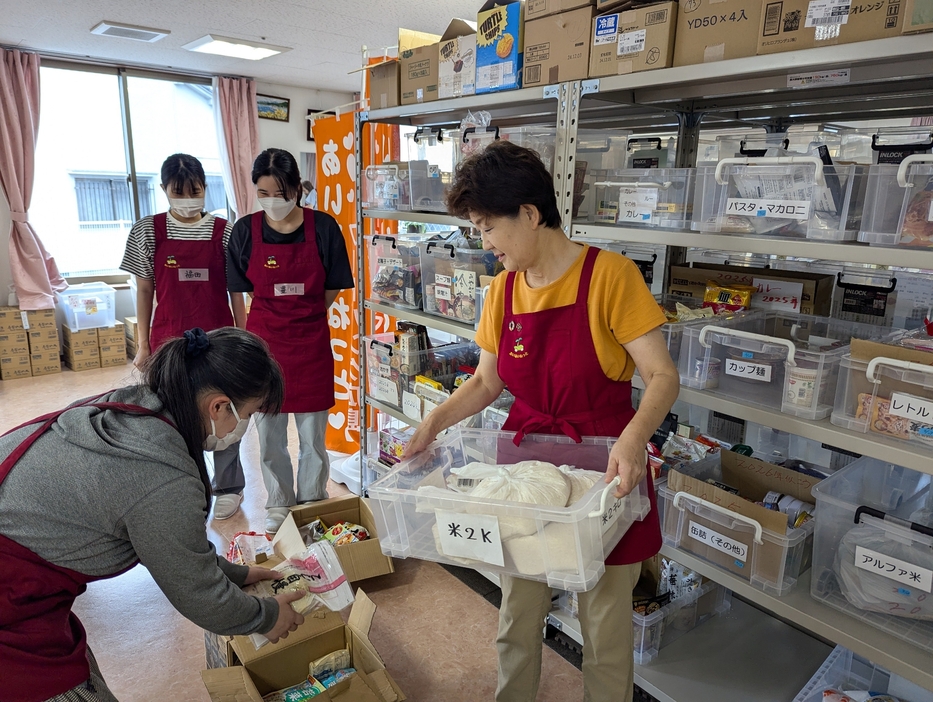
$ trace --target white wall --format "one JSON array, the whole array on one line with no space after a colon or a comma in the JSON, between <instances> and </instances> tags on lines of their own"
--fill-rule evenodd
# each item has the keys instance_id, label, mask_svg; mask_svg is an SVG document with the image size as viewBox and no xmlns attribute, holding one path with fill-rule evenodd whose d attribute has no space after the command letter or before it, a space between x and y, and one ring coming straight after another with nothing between
<instances>
[{"instance_id":1,"label":"white wall","mask_svg":"<svg viewBox=\"0 0 933 702\"><path fill-rule=\"evenodd\" d=\"M259 119L259 136L262 149L274 147L288 150L300 161L299 153L313 151L313 142L307 142L307 122L306 118L308 110L323 111L348 103L353 99L351 94L307 89L261 82L257 81L257 93L290 99L290 119L287 123L264 119Z\"/></svg>"}]
</instances>

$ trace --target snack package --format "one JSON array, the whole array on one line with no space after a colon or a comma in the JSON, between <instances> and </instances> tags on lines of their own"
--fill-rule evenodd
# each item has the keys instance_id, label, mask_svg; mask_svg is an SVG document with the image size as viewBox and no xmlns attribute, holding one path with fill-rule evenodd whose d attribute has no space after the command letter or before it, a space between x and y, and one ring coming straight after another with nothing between
<instances>
[{"instance_id":1,"label":"snack package","mask_svg":"<svg viewBox=\"0 0 933 702\"><path fill-rule=\"evenodd\" d=\"M702 460L710 453L715 451L708 445L699 441L679 436L671 432L662 449L662 456L666 458L666 463L672 468L676 469L682 465Z\"/></svg>"},{"instance_id":2,"label":"snack package","mask_svg":"<svg viewBox=\"0 0 933 702\"><path fill-rule=\"evenodd\" d=\"M268 557L274 555L271 543L265 534L259 534L255 532L238 532L232 539L226 555L226 560L239 565L249 565L259 562L257 557L260 553Z\"/></svg>"},{"instance_id":3,"label":"snack package","mask_svg":"<svg viewBox=\"0 0 933 702\"><path fill-rule=\"evenodd\" d=\"M753 295L757 292L756 287L736 284L726 284L711 280L707 282L703 306L712 309L714 313L719 314L727 312L736 312L745 310L750 307Z\"/></svg>"},{"instance_id":4,"label":"snack package","mask_svg":"<svg viewBox=\"0 0 933 702\"><path fill-rule=\"evenodd\" d=\"M298 685L294 686L262 696L263 702L303 702L313 699L318 696L327 689L325 685L318 681L313 679L304 681Z\"/></svg>"},{"instance_id":5,"label":"snack package","mask_svg":"<svg viewBox=\"0 0 933 702\"><path fill-rule=\"evenodd\" d=\"M309 678L315 678L319 680L338 671L349 669L351 661L350 651L347 649L339 649L311 663L309 667Z\"/></svg>"},{"instance_id":6,"label":"snack package","mask_svg":"<svg viewBox=\"0 0 933 702\"><path fill-rule=\"evenodd\" d=\"M928 445L933 445L933 424L927 424L903 417L895 415L890 412L890 400L879 397L875 398L874 404L872 404L872 395L868 393L860 393L857 398L856 419L863 421L869 420L869 427L871 431L895 437L899 439L922 442Z\"/></svg>"},{"instance_id":7,"label":"snack package","mask_svg":"<svg viewBox=\"0 0 933 702\"><path fill-rule=\"evenodd\" d=\"M700 575L669 559L662 558L659 585L659 595L670 593L671 600L678 599L700 587L702 580Z\"/></svg>"},{"instance_id":8,"label":"snack package","mask_svg":"<svg viewBox=\"0 0 933 702\"><path fill-rule=\"evenodd\" d=\"M318 518L306 525L299 527L299 531L306 545L310 545L321 541L329 528L322 519Z\"/></svg>"},{"instance_id":9,"label":"snack package","mask_svg":"<svg viewBox=\"0 0 933 702\"><path fill-rule=\"evenodd\" d=\"M633 598L633 611L638 614L645 616L654 613L670 603L672 597L670 591L653 597Z\"/></svg>"},{"instance_id":10,"label":"snack package","mask_svg":"<svg viewBox=\"0 0 933 702\"><path fill-rule=\"evenodd\" d=\"M362 541L369 538L368 532L364 527L347 522L339 522L326 531L322 538L336 546Z\"/></svg>"},{"instance_id":11,"label":"snack package","mask_svg":"<svg viewBox=\"0 0 933 702\"><path fill-rule=\"evenodd\" d=\"M319 679L319 683L323 685L328 689L338 684L357 672L354 668L347 668L332 672L324 677Z\"/></svg>"}]
</instances>

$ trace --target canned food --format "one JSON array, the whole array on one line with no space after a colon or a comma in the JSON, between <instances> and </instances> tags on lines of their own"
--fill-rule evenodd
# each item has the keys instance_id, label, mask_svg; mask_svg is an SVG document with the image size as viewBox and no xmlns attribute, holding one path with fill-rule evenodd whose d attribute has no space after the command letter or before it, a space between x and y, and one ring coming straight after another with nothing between
<instances>
[{"instance_id":1,"label":"canned food","mask_svg":"<svg viewBox=\"0 0 933 702\"><path fill-rule=\"evenodd\" d=\"M692 377L701 387L711 389L719 386L722 363L720 359L716 358L697 357L694 361L692 371Z\"/></svg>"}]
</instances>

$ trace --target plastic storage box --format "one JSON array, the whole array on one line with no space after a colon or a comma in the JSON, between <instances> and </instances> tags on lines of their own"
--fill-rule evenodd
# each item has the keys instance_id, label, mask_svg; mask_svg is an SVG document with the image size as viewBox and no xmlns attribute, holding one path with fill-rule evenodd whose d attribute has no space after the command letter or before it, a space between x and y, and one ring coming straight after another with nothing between
<instances>
[{"instance_id":1,"label":"plastic storage box","mask_svg":"<svg viewBox=\"0 0 933 702\"><path fill-rule=\"evenodd\" d=\"M713 356L712 346L705 346L700 343L700 336L703 329L711 324L707 320L705 324L684 323L680 330L681 339L678 366L681 385L698 389L712 389L718 387L722 373L721 361ZM714 320L717 327L759 333L764 332L764 312L751 310L740 314L730 315L721 315Z\"/></svg>"},{"instance_id":2,"label":"plastic storage box","mask_svg":"<svg viewBox=\"0 0 933 702\"><path fill-rule=\"evenodd\" d=\"M420 247L418 242L401 240L394 236L377 235L366 237L367 246L366 251L373 299L413 309L420 309L422 305L422 292Z\"/></svg>"},{"instance_id":3,"label":"plastic storage box","mask_svg":"<svg viewBox=\"0 0 933 702\"><path fill-rule=\"evenodd\" d=\"M711 392L809 419L818 420L829 416L833 411L841 358L848 352L851 338L869 339L880 337L884 331L877 326L813 316L779 312L767 312L761 321L761 331L744 330L709 324L700 330L699 345L708 349L703 358L708 367L720 367L719 383Z\"/></svg>"},{"instance_id":4,"label":"plastic storage box","mask_svg":"<svg viewBox=\"0 0 933 702\"><path fill-rule=\"evenodd\" d=\"M874 165L869 170L866 200L859 241L881 246L900 246L927 248L933 246L933 154L910 155L899 165Z\"/></svg>"},{"instance_id":5,"label":"plastic storage box","mask_svg":"<svg viewBox=\"0 0 933 702\"><path fill-rule=\"evenodd\" d=\"M369 166L365 169L362 186L363 208L387 211L411 211L411 191L409 181L409 173L407 164L384 164L376 166Z\"/></svg>"},{"instance_id":6,"label":"plastic storage box","mask_svg":"<svg viewBox=\"0 0 933 702\"><path fill-rule=\"evenodd\" d=\"M452 172L442 170L439 166L432 164L425 160L409 161L409 180L411 203L411 209L415 211L438 212L446 212L445 196L452 180Z\"/></svg>"},{"instance_id":7,"label":"plastic storage box","mask_svg":"<svg viewBox=\"0 0 933 702\"><path fill-rule=\"evenodd\" d=\"M933 544L933 501L931 497L931 476L872 458L863 457L820 483L813 490L817 507L811 594L814 598L933 653Z\"/></svg>"},{"instance_id":8,"label":"plastic storage box","mask_svg":"<svg viewBox=\"0 0 933 702\"><path fill-rule=\"evenodd\" d=\"M57 293L57 305L64 317L64 324L75 331L93 328L108 327L114 326L116 321L115 313L116 295L115 289L103 283L94 282L76 285L72 285L62 292Z\"/></svg>"},{"instance_id":9,"label":"plastic storage box","mask_svg":"<svg viewBox=\"0 0 933 702\"><path fill-rule=\"evenodd\" d=\"M692 227L696 230L750 235L785 236L838 241L855 240L861 225L862 208L867 180L867 166L825 166L816 156L792 156L794 157L727 158L720 160L716 167L698 168Z\"/></svg>"},{"instance_id":10,"label":"plastic storage box","mask_svg":"<svg viewBox=\"0 0 933 702\"><path fill-rule=\"evenodd\" d=\"M594 195L587 217L588 221L603 224L657 228L684 229L689 226L694 198L694 185L695 169L660 168L656 169L628 169L596 171L586 176Z\"/></svg>"},{"instance_id":11,"label":"plastic storage box","mask_svg":"<svg viewBox=\"0 0 933 702\"><path fill-rule=\"evenodd\" d=\"M424 288L424 310L428 313L473 324L477 321L477 291L480 287L480 276L494 275L496 260L494 255L481 249L459 248L453 244L441 242L422 242L422 277Z\"/></svg>"},{"instance_id":12,"label":"plastic storage box","mask_svg":"<svg viewBox=\"0 0 933 702\"><path fill-rule=\"evenodd\" d=\"M895 697L902 702L933 702L933 693L881 667L841 646L837 646L807 684L792 702L823 702L825 690L831 689L846 693L855 692L872 692L876 694L887 694Z\"/></svg>"},{"instance_id":13,"label":"plastic storage box","mask_svg":"<svg viewBox=\"0 0 933 702\"><path fill-rule=\"evenodd\" d=\"M877 357L868 362L845 355L841 362L841 378L838 384L831 420L832 424L863 433L869 432L929 447L933 446L933 367L885 357Z\"/></svg>"},{"instance_id":14,"label":"plastic storage box","mask_svg":"<svg viewBox=\"0 0 933 702\"><path fill-rule=\"evenodd\" d=\"M610 494L614 488L599 481L572 507L550 507L474 497L444 488L452 470L475 461L492 464L510 464L525 460L540 460L603 473L614 439L585 437L580 445L563 436L527 435L518 448L513 443L514 433L459 428L433 443L424 454L399 464L388 476L370 486L371 503L384 553L393 557L421 559L475 568L544 582L562 590L583 591L593 588L605 570L604 560L633 523L643 519L651 509L645 480L627 497L617 500Z\"/></svg>"},{"instance_id":15,"label":"plastic storage box","mask_svg":"<svg viewBox=\"0 0 933 702\"><path fill-rule=\"evenodd\" d=\"M808 521L796 528L788 526L785 534L766 528L757 520L732 511L696 495L674 489L672 479L673 472L657 483L659 508L664 542L676 548L692 553L749 582L753 586L775 595L782 596L794 587L800 575L809 567L815 519ZM704 483L711 479L721 483L725 480L722 465L723 456L718 455L680 468L677 472Z\"/></svg>"},{"instance_id":16,"label":"plastic storage box","mask_svg":"<svg viewBox=\"0 0 933 702\"><path fill-rule=\"evenodd\" d=\"M606 180L606 175L609 171L622 169L626 167L627 144L630 132L623 130L596 130L580 129L577 134L576 147L573 213L575 219L581 216L588 218L587 213L594 211L595 190L592 186L593 182Z\"/></svg>"},{"instance_id":17,"label":"plastic storage box","mask_svg":"<svg viewBox=\"0 0 933 702\"><path fill-rule=\"evenodd\" d=\"M439 167L443 171L452 172L457 161L458 143L459 132L442 128L426 126L406 133L405 149L401 157L410 161L423 160Z\"/></svg>"}]
</instances>

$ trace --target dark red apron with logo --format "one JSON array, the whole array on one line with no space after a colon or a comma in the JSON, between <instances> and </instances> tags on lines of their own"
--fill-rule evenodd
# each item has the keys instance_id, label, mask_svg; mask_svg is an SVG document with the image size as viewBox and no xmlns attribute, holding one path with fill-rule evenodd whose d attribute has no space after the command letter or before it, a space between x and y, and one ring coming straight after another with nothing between
<instances>
[{"instance_id":1,"label":"dark red apron with logo","mask_svg":"<svg viewBox=\"0 0 933 702\"><path fill-rule=\"evenodd\" d=\"M515 398L503 430L517 432L516 443L527 434L564 434L579 443L582 436L619 437L634 415L631 400L631 382L607 379L600 364L590 328L587 304L592 276L599 249L590 246L586 254L575 304L532 313L516 314L513 310L514 271L509 273L505 288L505 311L500 339L497 367L499 375ZM647 480L651 510L643 521L634 523L606 560L606 565L627 565L645 560L655 555L661 548L661 535L653 481Z\"/></svg>"},{"instance_id":2,"label":"dark red apron with logo","mask_svg":"<svg viewBox=\"0 0 933 702\"><path fill-rule=\"evenodd\" d=\"M325 298L325 271L318 248L313 210L304 208L304 242L291 244L265 244L262 235L263 212L251 214L252 250L247 276L254 286L253 298L246 328L264 339L269 346L272 355L282 368L285 384L285 399L281 412L286 413L311 413L330 409L335 404L334 383L334 365Z\"/></svg>"},{"instance_id":3,"label":"dark red apron with logo","mask_svg":"<svg viewBox=\"0 0 933 702\"><path fill-rule=\"evenodd\" d=\"M16 542L0 534L0 560L4 572L0 579L0 702L40 702L61 694L88 680L90 673L85 630L71 610L76 597L85 591L87 583L116 576L123 572L101 577L92 577L50 563ZM39 425L0 465L0 484L4 481L16 464L41 436L71 407L45 415L14 429L9 434L26 426ZM139 406L108 402L94 402L92 397L83 406L147 416L155 416L172 426L171 422L153 411Z\"/></svg>"},{"instance_id":4,"label":"dark red apron with logo","mask_svg":"<svg viewBox=\"0 0 933 702\"><path fill-rule=\"evenodd\" d=\"M154 270L157 303L150 334L150 347L153 354L166 339L182 336L185 331L197 327L209 331L234 324L228 298L226 276L226 257L223 242L226 220L215 217L211 241L169 239L167 231L167 213L154 215L153 221L155 233Z\"/></svg>"}]
</instances>

